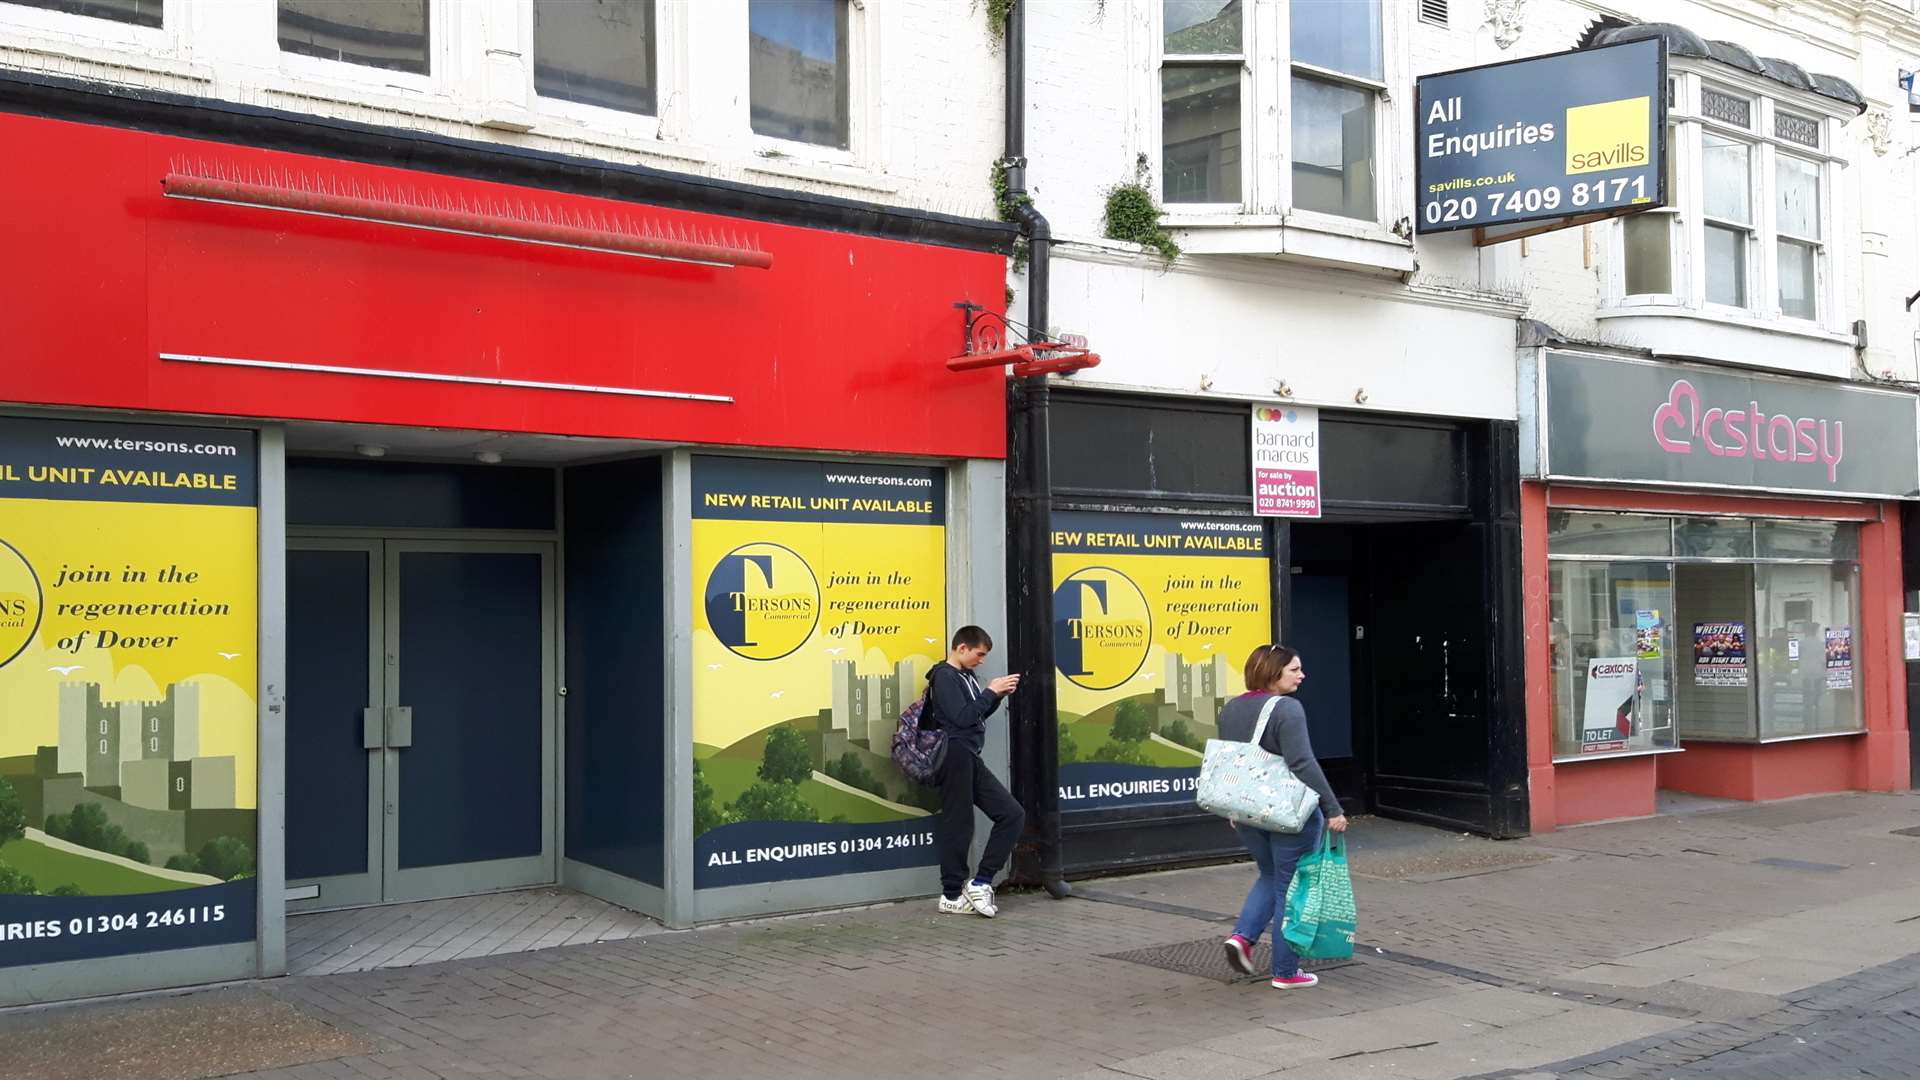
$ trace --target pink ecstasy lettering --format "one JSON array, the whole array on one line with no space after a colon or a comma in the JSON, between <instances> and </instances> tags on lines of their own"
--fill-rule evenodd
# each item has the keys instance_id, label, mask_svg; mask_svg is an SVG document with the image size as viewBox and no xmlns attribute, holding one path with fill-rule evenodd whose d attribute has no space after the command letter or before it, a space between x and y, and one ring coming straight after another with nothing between
<instances>
[{"instance_id":1,"label":"pink ecstasy lettering","mask_svg":"<svg viewBox=\"0 0 1920 1080\"><path fill-rule=\"evenodd\" d=\"M1745 409L1702 408L1701 395L1686 378L1673 383L1668 399L1653 412L1652 427L1655 441L1663 451L1673 454L1691 454L1696 437L1711 455L1797 463L1818 461L1825 463L1830 483L1837 482L1837 468L1844 454L1843 421L1768 414L1757 401L1750 401Z\"/></svg>"}]
</instances>

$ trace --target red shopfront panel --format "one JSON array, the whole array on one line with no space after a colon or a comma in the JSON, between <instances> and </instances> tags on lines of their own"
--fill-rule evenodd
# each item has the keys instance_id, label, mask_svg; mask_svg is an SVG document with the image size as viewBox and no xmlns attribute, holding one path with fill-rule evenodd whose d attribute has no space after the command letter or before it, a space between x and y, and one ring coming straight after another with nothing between
<instances>
[{"instance_id":1,"label":"red shopfront panel","mask_svg":"<svg viewBox=\"0 0 1920 1080\"><path fill-rule=\"evenodd\" d=\"M994 254L718 217L92 125L4 114L0 134L13 166L0 175L0 225L7 239L9 273L0 276L0 325L8 353L0 368L0 401L648 439L665 441L993 458L1004 455L1003 376L993 370L954 375L943 364L962 339L955 301L1004 306L1004 258ZM691 231L751 237L774 257L771 270L717 268L162 197L161 177L178 166L291 177L297 183L412 191L445 201L516 202L558 213L615 215ZM731 404L162 362L164 353L733 396Z\"/></svg>"}]
</instances>

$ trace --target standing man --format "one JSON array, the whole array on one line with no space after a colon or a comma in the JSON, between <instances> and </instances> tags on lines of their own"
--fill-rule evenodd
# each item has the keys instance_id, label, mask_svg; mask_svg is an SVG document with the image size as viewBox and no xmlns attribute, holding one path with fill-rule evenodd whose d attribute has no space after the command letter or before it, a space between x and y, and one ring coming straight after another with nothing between
<instances>
[{"instance_id":1,"label":"standing man","mask_svg":"<svg viewBox=\"0 0 1920 1080\"><path fill-rule=\"evenodd\" d=\"M991 918L997 914L992 882L1007 861L1025 818L1022 808L981 759L987 718L997 709L1002 699L1016 690L1021 676L1009 675L993 679L983 688L974 673L992 650L992 639L980 626L967 625L955 632L947 660L934 666L927 675L929 704L938 726L947 730L947 753L939 784L942 807L934 824L943 886L940 913L972 913ZM975 876L967 879L967 857L974 831L973 808L977 806L989 816L993 827Z\"/></svg>"}]
</instances>

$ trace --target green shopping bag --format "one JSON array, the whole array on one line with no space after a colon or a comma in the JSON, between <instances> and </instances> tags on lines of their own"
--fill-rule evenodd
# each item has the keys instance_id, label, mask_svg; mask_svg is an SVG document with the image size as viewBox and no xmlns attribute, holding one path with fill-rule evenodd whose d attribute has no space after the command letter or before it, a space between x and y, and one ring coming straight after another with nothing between
<instances>
[{"instance_id":1,"label":"green shopping bag","mask_svg":"<svg viewBox=\"0 0 1920 1080\"><path fill-rule=\"evenodd\" d=\"M1318 848L1300 859L1287 894L1283 932L1286 940L1303 959L1344 959L1352 957L1357 917L1343 838L1323 829Z\"/></svg>"}]
</instances>

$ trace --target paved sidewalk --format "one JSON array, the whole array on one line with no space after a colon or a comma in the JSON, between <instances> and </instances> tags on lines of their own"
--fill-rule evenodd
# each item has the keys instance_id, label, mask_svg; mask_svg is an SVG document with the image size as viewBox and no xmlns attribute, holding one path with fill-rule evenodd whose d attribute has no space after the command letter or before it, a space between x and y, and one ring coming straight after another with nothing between
<instances>
[{"instance_id":1,"label":"paved sidewalk","mask_svg":"<svg viewBox=\"0 0 1920 1080\"><path fill-rule=\"evenodd\" d=\"M1920 825L1920 797L1855 794L1585 828L1504 844L1369 820L1357 824L1354 863L1364 949L1312 991L1282 993L1230 975L1215 950L1250 878L1242 864L1088 882L1077 900L1006 895L998 920L933 915L932 901L394 969L284 979L230 990L161 999L175 1015L198 1004L281 1018L285 1036L264 1047L244 1033L202 1039L192 1060L141 1052L113 1034L149 1002L112 1002L0 1017L0 1054L8 1076L137 1076L144 1080L237 1074L286 1080L493 1078L854 1077L890 1080L961 1073L1015 1077L1160 1078L1555 1076L1899 1076L1920 1054L1913 990L1920 964L1920 838L1893 833ZM90 1074L70 1054L55 1073L49 1056L22 1055L54 1023L72 1050L97 1030L118 1055Z\"/></svg>"}]
</instances>

